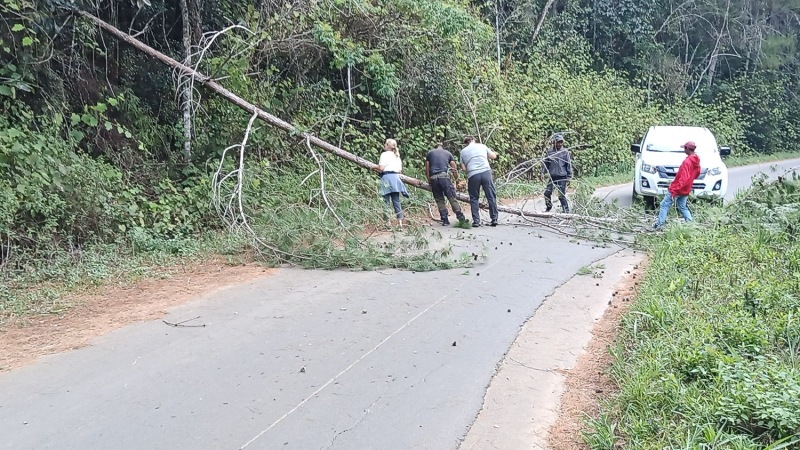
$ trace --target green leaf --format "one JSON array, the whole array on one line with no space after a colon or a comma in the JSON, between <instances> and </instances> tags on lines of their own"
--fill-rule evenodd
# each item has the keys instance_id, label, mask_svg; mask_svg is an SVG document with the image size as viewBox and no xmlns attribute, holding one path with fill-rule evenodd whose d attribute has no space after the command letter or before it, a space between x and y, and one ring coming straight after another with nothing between
<instances>
[{"instance_id":1,"label":"green leaf","mask_svg":"<svg viewBox=\"0 0 800 450\"><path fill-rule=\"evenodd\" d=\"M118 101L117 99L112 97L112 98L107 99L108 104L109 104L114 107L115 107L118 105Z\"/></svg>"},{"instance_id":2,"label":"green leaf","mask_svg":"<svg viewBox=\"0 0 800 450\"><path fill-rule=\"evenodd\" d=\"M92 108L98 112L103 113L107 111L107 105L104 103L98 103L97 105Z\"/></svg>"},{"instance_id":3,"label":"green leaf","mask_svg":"<svg viewBox=\"0 0 800 450\"><path fill-rule=\"evenodd\" d=\"M17 81L14 83L14 87L19 90L26 92L32 92L32 88L29 84L22 81Z\"/></svg>"},{"instance_id":4,"label":"green leaf","mask_svg":"<svg viewBox=\"0 0 800 450\"><path fill-rule=\"evenodd\" d=\"M17 23L12 27L12 31L15 32L17 32L25 30L26 28L25 26L19 23Z\"/></svg>"},{"instance_id":5,"label":"green leaf","mask_svg":"<svg viewBox=\"0 0 800 450\"><path fill-rule=\"evenodd\" d=\"M71 125L75 126L76 125L81 121L81 119L80 115L76 113L72 113L71 118Z\"/></svg>"},{"instance_id":6,"label":"green leaf","mask_svg":"<svg viewBox=\"0 0 800 450\"><path fill-rule=\"evenodd\" d=\"M81 121L85 123L87 125L91 127L96 127L98 123L97 118L89 114L83 114L81 117Z\"/></svg>"},{"instance_id":7,"label":"green leaf","mask_svg":"<svg viewBox=\"0 0 800 450\"><path fill-rule=\"evenodd\" d=\"M14 98L13 88L7 85L1 84L0 85L0 95L1 95Z\"/></svg>"},{"instance_id":8,"label":"green leaf","mask_svg":"<svg viewBox=\"0 0 800 450\"><path fill-rule=\"evenodd\" d=\"M104 124L104 126L107 131L111 131L113 127L113 124L109 121L105 121Z\"/></svg>"},{"instance_id":9,"label":"green leaf","mask_svg":"<svg viewBox=\"0 0 800 450\"><path fill-rule=\"evenodd\" d=\"M73 130L69 132L71 136L76 142L79 142L83 140L85 136L86 135L82 132L78 130Z\"/></svg>"},{"instance_id":10,"label":"green leaf","mask_svg":"<svg viewBox=\"0 0 800 450\"><path fill-rule=\"evenodd\" d=\"M34 41L33 40L31 37L27 36L25 36L22 40L22 45L24 46L28 46L32 45Z\"/></svg>"}]
</instances>

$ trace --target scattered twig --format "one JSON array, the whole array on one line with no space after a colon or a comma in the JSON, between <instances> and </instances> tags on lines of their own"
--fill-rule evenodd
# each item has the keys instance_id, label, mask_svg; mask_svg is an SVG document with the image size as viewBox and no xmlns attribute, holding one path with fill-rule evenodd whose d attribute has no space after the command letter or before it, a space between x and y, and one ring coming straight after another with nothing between
<instances>
[{"instance_id":1,"label":"scattered twig","mask_svg":"<svg viewBox=\"0 0 800 450\"><path fill-rule=\"evenodd\" d=\"M162 320L162 322L169 326L174 327L194 328L195 327L206 327L206 324L202 324L188 325L185 323L196 320L200 318L200 316L197 316L197 317L179 322L174 323L166 321L167 320Z\"/></svg>"}]
</instances>

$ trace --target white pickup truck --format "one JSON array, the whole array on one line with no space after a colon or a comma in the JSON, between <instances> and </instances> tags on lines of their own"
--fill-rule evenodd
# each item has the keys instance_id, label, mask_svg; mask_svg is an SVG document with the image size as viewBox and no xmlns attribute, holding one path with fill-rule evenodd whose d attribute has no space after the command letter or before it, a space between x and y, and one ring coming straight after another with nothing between
<instances>
[{"instance_id":1,"label":"white pickup truck","mask_svg":"<svg viewBox=\"0 0 800 450\"><path fill-rule=\"evenodd\" d=\"M636 154L635 172L633 183L633 201L643 198L650 209L655 208L656 198L664 195L686 156L681 146L689 140L697 144L696 154L700 157L701 169L700 175L693 184L693 194L701 198L722 199L727 191L728 183L728 169L720 157L731 154L731 147L719 147L713 134L709 129L701 127L671 126L652 126L647 131L640 144L633 144L630 150Z\"/></svg>"}]
</instances>

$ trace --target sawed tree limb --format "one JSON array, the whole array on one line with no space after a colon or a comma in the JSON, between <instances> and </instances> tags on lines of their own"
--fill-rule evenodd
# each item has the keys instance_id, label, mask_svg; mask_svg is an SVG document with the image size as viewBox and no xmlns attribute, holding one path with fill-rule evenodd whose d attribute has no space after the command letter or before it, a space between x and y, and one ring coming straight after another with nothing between
<instances>
[{"instance_id":1,"label":"sawed tree limb","mask_svg":"<svg viewBox=\"0 0 800 450\"><path fill-rule=\"evenodd\" d=\"M377 169L377 164L346 151L306 132L302 132L293 125L267 112L237 95L209 77L156 50L128 34L87 12L79 10L74 11L113 36L185 75L193 78L230 102L244 110L252 113L261 120L290 134L299 136L312 145L369 170ZM601 219L572 214L526 212L498 204L497 209L502 212L519 216L546 218L573 219L588 219L596 221L605 221ZM421 180L404 175L400 175L403 182L423 190L431 190L429 185ZM462 193L457 193L458 200L469 203L469 197ZM486 204L481 204L481 208L486 208Z\"/></svg>"}]
</instances>

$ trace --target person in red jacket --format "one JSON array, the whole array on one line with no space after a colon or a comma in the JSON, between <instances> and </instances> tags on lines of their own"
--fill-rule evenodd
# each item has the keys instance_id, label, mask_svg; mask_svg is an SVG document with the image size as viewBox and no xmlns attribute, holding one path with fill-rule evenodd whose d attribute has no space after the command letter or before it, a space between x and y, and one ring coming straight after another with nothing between
<instances>
[{"instance_id":1,"label":"person in red jacket","mask_svg":"<svg viewBox=\"0 0 800 450\"><path fill-rule=\"evenodd\" d=\"M670 185L667 193L660 205L660 211L657 220L654 225L654 229L661 229L665 224L668 212L674 201L679 211L687 223L692 221L692 216L687 206L687 200L689 195L692 191L694 181L700 174L700 158L695 154L696 146L694 142L690 141L681 146L687 156L680 166L675 178Z\"/></svg>"}]
</instances>

